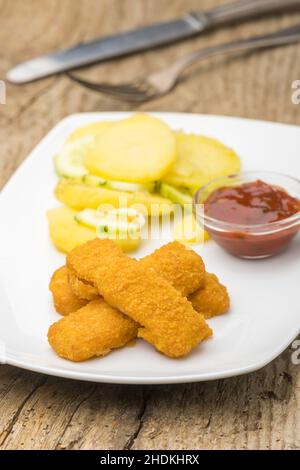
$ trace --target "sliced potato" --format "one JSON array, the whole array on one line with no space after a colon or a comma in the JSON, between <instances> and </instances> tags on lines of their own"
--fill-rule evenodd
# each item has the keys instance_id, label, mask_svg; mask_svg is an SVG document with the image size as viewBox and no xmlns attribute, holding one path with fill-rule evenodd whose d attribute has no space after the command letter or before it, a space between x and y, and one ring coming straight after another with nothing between
<instances>
[{"instance_id":1,"label":"sliced potato","mask_svg":"<svg viewBox=\"0 0 300 470\"><path fill-rule=\"evenodd\" d=\"M111 122L101 121L98 122L90 123L84 126L77 129L70 134L67 140L67 144L87 137L90 136L97 138L102 136L103 134L112 124Z\"/></svg>"},{"instance_id":2,"label":"sliced potato","mask_svg":"<svg viewBox=\"0 0 300 470\"><path fill-rule=\"evenodd\" d=\"M48 211L47 215L49 226L49 232L51 240L57 249L65 253L69 252L74 248L83 244L88 241L96 238L96 230L79 224L75 221L74 217L77 212L65 207L61 207ZM139 245L140 239L136 238L129 239L116 239L116 243L125 251L132 251Z\"/></svg>"},{"instance_id":3,"label":"sliced potato","mask_svg":"<svg viewBox=\"0 0 300 470\"><path fill-rule=\"evenodd\" d=\"M75 247L95 238L96 238L95 230L85 227L79 225L74 219L76 212L66 208L62 207L48 211L47 215L49 226L49 232L52 242L59 250L67 253Z\"/></svg>"},{"instance_id":4,"label":"sliced potato","mask_svg":"<svg viewBox=\"0 0 300 470\"><path fill-rule=\"evenodd\" d=\"M192 193L208 182L213 179L235 173L240 171L240 160L235 152L218 141L211 138L192 134L176 133L177 153L177 160L171 171L164 177L164 181L169 184L174 186L188 188Z\"/></svg>"},{"instance_id":5,"label":"sliced potato","mask_svg":"<svg viewBox=\"0 0 300 470\"><path fill-rule=\"evenodd\" d=\"M76 210L82 210L86 208L95 209L102 205L109 205L118 208L130 207L134 206L139 211L146 215L159 215L168 214L173 211L173 205L171 201L156 194L142 191L133 193L108 189L100 187L95 187L89 186L74 180L61 179L55 189L55 194L58 200L64 204Z\"/></svg>"},{"instance_id":6,"label":"sliced potato","mask_svg":"<svg viewBox=\"0 0 300 470\"><path fill-rule=\"evenodd\" d=\"M91 173L108 179L141 183L152 182L160 179L170 170L176 159L176 149L175 138L173 134L166 124L157 119L147 115L135 115L131 117L114 123L102 134L101 139L97 139L96 146L88 152L85 162L86 167Z\"/></svg>"},{"instance_id":7,"label":"sliced potato","mask_svg":"<svg viewBox=\"0 0 300 470\"><path fill-rule=\"evenodd\" d=\"M138 211L143 213L144 215L153 216L160 216L169 214L173 212L173 205L172 201L159 195L155 193L151 193L144 191L139 191L141 192L132 193L133 197L132 201L130 203L130 207L132 207Z\"/></svg>"},{"instance_id":8,"label":"sliced potato","mask_svg":"<svg viewBox=\"0 0 300 470\"><path fill-rule=\"evenodd\" d=\"M175 222L173 234L174 241L175 240L185 244L189 244L202 243L210 239L210 235L204 230L200 227L196 221L194 214L186 214L180 221Z\"/></svg>"},{"instance_id":9,"label":"sliced potato","mask_svg":"<svg viewBox=\"0 0 300 470\"><path fill-rule=\"evenodd\" d=\"M80 181L62 179L58 183L55 189L55 195L60 202L76 210L82 210L86 208L97 209L100 204L109 204L115 207L119 207L119 203L129 201L131 197L131 193L116 191L100 187L92 187L79 182Z\"/></svg>"}]
</instances>

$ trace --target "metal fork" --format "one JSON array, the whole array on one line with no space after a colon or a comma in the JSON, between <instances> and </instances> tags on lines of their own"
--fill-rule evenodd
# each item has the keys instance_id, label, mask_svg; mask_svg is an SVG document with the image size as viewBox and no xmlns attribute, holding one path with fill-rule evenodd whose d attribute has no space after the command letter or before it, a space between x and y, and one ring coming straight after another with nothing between
<instances>
[{"instance_id":1,"label":"metal fork","mask_svg":"<svg viewBox=\"0 0 300 470\"><path fill-rule=\"evenodd\" d=\"M291 44L300 40L300 25L296 25L267 35L251 37L247 39L223 44L196 51L179 59L170 65L145 77L139 78L129 83L125 83L116 85L107 83L95 83L87 81L71 73L67 74L72 80L85 87L114 97L121 100L136 103L141 103L166 94L174 88L185 69L195 62L206 58L222 54L234 54L259 49Z\"/></svg>"}]
</instances>

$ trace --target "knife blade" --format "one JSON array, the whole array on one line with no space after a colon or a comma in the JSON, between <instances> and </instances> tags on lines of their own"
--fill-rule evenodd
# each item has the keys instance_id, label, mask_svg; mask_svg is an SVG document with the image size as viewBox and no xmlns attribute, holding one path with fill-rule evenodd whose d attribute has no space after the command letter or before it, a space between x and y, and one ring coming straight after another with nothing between
<instances>
[{"instance_id":1,"label":"knife blade","mask_svg":"<svg viewBox=\"0 0 300 470\"><path fill-rule=\"evenodd\" d=\"M131 31L94 40L65 49L58 52L51 53L22 63L11 69L7 74L7 78L10 82L17 83L23 83L45 77L55 73L59 73L94 63L123 56L131 53L138 52L154 47L189 37L199 32L205 28L205 20L197 19L188 14L184 18L160 24L153 25Z\"/></svg>"},{"instance_id":2,"label":"knife blade","mask_svg":"<svg viewBox=\"0 0 300 470\"><path fill-rule=\"evenodd\" d=\"M256 15L294 6L300 6L300 0L245 0L241 0L214 9L206 12L198 11L189 13L181 18L140 28L130 31L97 39L26 61L17 65L7 72L6 77L9 82L16 84L22 84L43 78L55 74L65 72L80 67L153 48L191 37L207 30L212 27L238 20L242 20Z\"/></svg>"}]
</instances>

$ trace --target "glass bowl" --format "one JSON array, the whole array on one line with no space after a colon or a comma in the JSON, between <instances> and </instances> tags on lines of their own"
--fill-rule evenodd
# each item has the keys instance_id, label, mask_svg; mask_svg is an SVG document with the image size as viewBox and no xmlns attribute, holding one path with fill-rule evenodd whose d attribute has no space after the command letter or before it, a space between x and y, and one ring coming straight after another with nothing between
<instances>
[{"instance_id":1,"label":"glass bowl","mask_svg":"<svg viewBox=\"0 0 300 470\"><path fill-rule=\"evenodd\" d=\"M250 171L213 180L199 189L194 196L193 205L193 209L199 224L210 234L212 239L229 253L242 258L251 259L259 259L269 257L283 250L293 239L300 229L300 211L293 215L282 220L265 224L248 225L231 223L216 219L209 216L205 213L205 202L210 194L216 189L227 186L236 186L246 183L253 182L260 180L273 186L276 186L286 190L289 195L300 201L300 182L298 179L279 173L264 171Z\"/></svg>"}]
</instances>

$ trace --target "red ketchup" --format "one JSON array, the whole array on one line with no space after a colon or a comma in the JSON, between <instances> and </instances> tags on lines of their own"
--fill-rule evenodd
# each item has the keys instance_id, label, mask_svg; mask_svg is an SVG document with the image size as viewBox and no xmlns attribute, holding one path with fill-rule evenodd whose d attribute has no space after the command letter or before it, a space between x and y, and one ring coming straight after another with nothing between
<instances>
[{"instance_id":1,"label":"red ketchup","mask_svg":"<svg viewBox=\"0 0 300 470\"><path fill-rule=\"evenodd\" d=\"M232 254L240 257L253 258L261 258L273 255L287 245L300 229L299 225L288 225L278 226L277 222L287 219L300 211L300 201L290 195L282 188L270 185L260 180L229 187L222 187L212 192L205 202L205 215L224 223L235 224L249 226L242 230L216 230L210 226L206 228L216 242ZM270 226L263 229L259 226L263 224Z\"/></svg>"}]
</instances>

